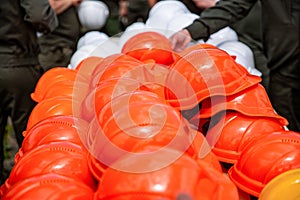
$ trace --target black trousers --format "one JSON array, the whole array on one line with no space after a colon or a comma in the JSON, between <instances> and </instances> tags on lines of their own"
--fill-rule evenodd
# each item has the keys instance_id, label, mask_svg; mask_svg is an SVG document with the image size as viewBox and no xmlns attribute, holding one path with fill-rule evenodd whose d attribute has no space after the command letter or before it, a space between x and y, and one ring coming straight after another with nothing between
<instances>
[{"instance_id":1,"label":"black trousers","mask_svg":"<svg viewBox=\"0 0 300 200\"><path fill-rule=\"evenodd\" d=\"M276 73L270 73L269 92L270 99L275 110L278 114L286 118L289 122L288 128L293 131L300 132L300 88L296 88L291 86L290 82L283 76L279 73L278 72Z\"/></svg>"},{"instance_id":2,"label":"black trousers","mask_svg":"<svg viewBox=\"0 0 300 200\"><path fill-rule=\"evenodd\" d=\"M20 66L16 67L0 67L0 132L0 164L1 182L5 176L3 173L4 149L4 138L5 130L9 116L11 118L12 124L19 147L22 145L23 137L22 133L26 128L28 119L32 110L36 104L30 97L30 95L34 90L37 82L43 72L42 68L39 66Z\"/></svg>"}]
</instances>

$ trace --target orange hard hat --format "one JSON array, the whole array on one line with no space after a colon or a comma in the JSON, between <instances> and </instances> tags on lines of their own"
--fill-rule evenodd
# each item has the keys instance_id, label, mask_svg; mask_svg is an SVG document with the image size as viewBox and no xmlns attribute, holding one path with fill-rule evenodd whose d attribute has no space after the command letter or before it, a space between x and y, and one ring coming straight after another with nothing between
<instances>
[{"instance_id":1,"label":"orange hard hat","mask_svg":"<svg viewBox=\"0 0 300 200\"><path fill-rule=\"evenodd\" d=\"M126 55L122 55L115 60L110 64L106 66L104 70L100 73L97 74L97 76L98 82L105 81L114 78L122 78L120 77L133 78L139 80L139 75L142 76L142 74L138 74L144 71L138 70L136 70L140 68L139 67L144 65L144 63L130 56Z\"/></svg>"},{"instance_id":2,"label":"orange hard hat","mask_svg":"<svg viewBox=\"0 0 300 200\"><path fill-rule=\"evenodd\" d=\"M134 129L139 129L140 127L146 130L149 127L152 131L157 130L156 132L145 132L145 135L141 137L151 137L158 133L157 131L164 129L164 127L178 129L178 128L182 122L180 113L172 107L166 104L157 102L158 103L148 102L137 102L126 105L117 111L113 112L113 115L108 118L102 124L100 123L102 127L104 132L112 136L121 131L126 131L133 128L133 134L135 136Z\"/></svg>"},{"instance_id":3,"label":"orange hard hat","mask_svg":"<svg viewBox=\"0 0 300 200\"><path fill-rule=\"evenodd\" d=\"M74 84L75 83L69 82L61 82L63 83L62 85L59 81L59 84L54 85L46 90L44 90L42 95L41 95L39 99L38 98L37 100L33 94L32 97L33 98L35 98L34 100L37 102L41 102L42 100L51 98L60 96L64 96L71 97L73 96Z\"/></svg>"},{"instance_id":4,"label":"orange hard hat","mask_svg":"<svg viewBox=\"0 0 300 200\"><path fill-rule=\"evenodd\" d=\"M93 77L100 73L100 74L104 72L103 71L107 68L106 67L119 60L124 58L125 57L123 53L116 53L118 54L113 54L105 57L98 63L96 65L92 71L91 76L92 77Z\"/></svg>"},{"instance_id":5,"label":"orange hard hat","mask_svg":"<svg viewBox=\"0 0 300 200\"><path fill-rule=\"evenodd\" d=\"M171 105L182 110L187 110L194 107L208 97L217 96L226 96L235 94L260 82L262 78L250 74L244 67L235 62L235 60L226 52L217 48L198 48L180 56L170 67L170 72L167 77L165 87L166 98ZM177 87L180 82L181 87Z\"/></svg>"},{"instance_id":6,"label":"orange hard hat","mask_svg":"<svg viewBox=\"0 0 300 200\"><path fill-rule=\"evenodd\" d=\"M168 122L164 127L155 126L155 124L149 125L143 125L121 129L118 131L114 131L114 135L109 132L104 132L97 120L93 119L91 123L88 135L93 135L90 140L89 151L92 155L90 166L96 177L100 178L105 168L115 162L125 154L140 152L142 148L146 148L149 146L155 146L162 149L167 148L171 148L186 153L193 159L205 161L211 167L218 171L222 171L221 166L218 159L212 152L203 135L198 132L192 131L187 120L183 119L181 123L177 122L177 128L168 126ZM155 154L156 152L151 153Z\"/></svg>"},{"instance_id":7,"label":"orange hard hat","mask_svg":"<svg viewBox=\"0 0 300 200\"><path fill-rule=\"evenodd\" d=\"M144 146L153 145L172 148L179 150L183 152L189 150L192 142L192 137L189 133L187 122L183 121L178 113L173 113L165 108L160 108L161 113L154 112L158 109L156 108L152 108L153 113L147 113L143 108L134 104L129 104L136 107L137 107L141 110L140 113L134 113L136 114L140 114L140 116L135 115L132 119L129 118L125 119L123 114L110 122L102 127L95 120L91 130L96 130L92 134L89 129L88 135L93 135L91 139L91 144L89 150L91 154L107 166L116 161L121 156L130 152L138 151L138 149ZM119 126L118 126L119 122L123 123ZM122 109L116 116L123 111ZM148 117L144 114L148 114ZM159 123L158 120L162 120Z\"/></svg>"},{"instance_id":8,"label":"orange hard hat","mask_svg":"<svg viewBox=\"0 0 300 200\"><path fill-rule=\"evenodd\" d=\"M53 173L49 173L47 174L38 175L31 177L27 178L19 181L7 190L1 198L8 200L27 199L45 199L49 200L68 199L78 199L93 200L94 194L94 190L82 182L72 178Z\"/></svg>"},{"instance_id":9,"label":"orange hard hat","mask_svg":"<svg viewBox=\"0 0 300 200\"><path fill-rule=\"evenodd\" d=\"M86 141L82 141L85 139L84 134L86 134L88 129L88 123L80 118L76 118L72 116L53 116L43 120L39 122L28 131L24 132L25 137L23 141L21 149L22 149L23 154L31 150L40 145L52 143L52 142L65 141L84 146Z\"/></svg>"},{"instance_id":10,"label":"orange hard hat","mask_svg":"<svg viewBox=\"0 0 300 200\"><path fill-rule=\"evenodd\" d=\"M164 87L165 79L168 73L169 73L169 69L161 64L157 64L152 62L145 63L141 63L140 61L129 59L123 55L121 60L121 56L114 61L110 61L113 62L109 64L100 72L99 72L92 77L90 89L96 88L99 85L108 80L113 79L134 79L141 82L141 84L151 86L152 90L156 92L161 96L164 97Z\"/></svg>"},{"instance_id":11,"label":"orange hard hat","mask_svg":"<svg viewBox=\"0 0 300 200\"><path fill-rule=\"evenodd\" d=\"M46 92L55 85L57 86L64 85L72 85L76 79L77 73L77 71L63 67L54 67L56 68L52 68L44 73L40 78L37 83L34 91L31 95L31 97L34 101L38 102L42 100L43 99Z\"/></svg>"},{"instance_id":12,"label":"orange hard hat","mask_svg":"<svg viewBox=\"0 0 300 200\"><path fill-rule=\"evenodd\" d=\"M7 183L11 186L22 180L29 178L36 175L40 175L50 173L55 173L69 177L71 177L81 181L88 185L92 188L95 188L96 183L89 169L87 162L87 153L81 146L74 144L70 142L62 141L64 142L55 142L38 146L30 151L25 153L21 159L15 164L11 172Z\"/></svg>"},{"instance_id":13,"label":"orange hard hat","mask_svg":"<svg viewBox=\"0 0 300 200\"><path fill-rule=\"evenodd\" d=\"M167 37L157 32L151 31L146 31L137 34L133 36L128 40L126 41L121 50L121 52L143 61L145 61L151 59L155 60L155 62L160 64L169 65L173 63L174 61L173 52L172 48L171 43Z\"/></svg>"},{"instance_id":14,"label":"orange hard hat","mask_svg":"<svg viewBox=\"0 0 300 200\"><path fill-rule=\"evenodd\" d=\"M92 73L90 85L91 85L91 89L95 88L102 81L104 81L108 79L113 78L107 74L104 78L103 75L109 68L115 69L115 73L118 73L118 78L120 77L120 74L123 74L127 72L129 68L134 68L144 63L140 61L135 58L132 57L122 53L118 53L120 54L114 54L106 57L101 60L95 67ZM118 67L120 67L120 71L118 72ZM115 74L111 74L115 76L117 75Z\"/></svg>"},{"instance_id":15,"label":"orange hard hat","mask_svg":"<svg viewBox=\"0 0 300 200\"><path fill-rule=\"evenodd\" d=\"M103 59L102 57L92 56L90 56L84 59L76 66L75 70L79 72L77 73L84 74L88 77L91 77L93 72L95 68Z\"/></svg>"},{"instance_id":16,"label":"orange hard hat","mask_svg":"<svg viewBox=\"0 0 300 200\"><path fill-rule=\"evenodd\" d=\"M264 135L259 137L255 138L248 143L241 154L239 160L229 169L228 173L229 177L237 186L237 187L254 196L258 197L265 186L270 181L275 177L284 172L293 169L300 168L300 134L296 132L290 131L281 131L276 133Z\"/></svg>"},{"instance_id":17,"label":"orange hard hat","mask_svg":"<svg viewBox=\"0 0 300 200\"><path fill-rule=\"evenodd\" d=\"M73 104L73 100L71 97L63 96L58 96L60 97L55 97L43 100L36 105L31 112L27 123L27 127L26 129L27 131L37 123L42 120L52 116L63 115L68 115L72 116L73 114L72 106Z\"/></svg>"},{"instance_id":18,"label":"orange hard hat","mask_svg":"<svg viewBox=\"0 0 300 200\"><path fill-rule=\"evenodd\" d=\"M226 112L221 120L215 124L211 122L210 126L206 133L206 138L211 146L213 151L219 159L221 161L227 163L236 163L240 156L243 150L249 141L256 137L267 134L271 134L278 131L284 131L284 127L277 119L265 117L246 116L238 112L230 111Z\"/></svg>"},{"instance_id":19,"label":"orange hard hat","mask_svg":"<svg viewBox=\"0 0 300 200\"><path fill-rule=\"evenodd\" d=\"M85 113L82 114L82 118L86 119L87 117L83 117L89 114L90 114L90 123L88 132L87 136L88 142L87 141L88 146L90 146L92 141L94 138L96 131L98 128L98 124L102 124L107 121L106 120L112 116L114 112L122 108L126 105L130 104L134 102L142 102L149 101L155 103L162 103L165 101L161 99L160 98L160 97L154 93L148 91L143 90L139 91L135 91L122 94L113 98L104 105L99 111L98 115L92 116L92 111L87 105L92 105L87 103L87 101L86 100L84 107L86 104L86 109Z\"/></svg>"},{"instance_id":20,"label":"orange hard hat","mask_svg":"<svg viewBox=\"0 0 300 200\"><path fill-rule=\"evenodd\" d=\"M205 99L201 102L201 108L199 118L209 118L214 115L221 111L228 110L232 110L237 111L245 115L250 116L265 117L269 117L279 119L282 125L287 125L288 123L286 119L275 112L269 99L267 92L261 84L257 84L253 86L233 95L229 95L225 98L217 96L213 96Z\"/></svg>"},{"instance_id":21,"label":"orange hard hat","mask_svg":"<svg viewBox=\"0 0 300 200\"><path fill-rule=\"evenodd\" d=\"M146 199L150 200L159 199L180 199L180 197L185 197L188 199L201 199L205 200L214 199L232 199L230 200L238 199L238 194L236 186L220 172L212 168L202 161L196 161L186 154L183 154L173 149L166 148L154 157L140 157L140 159L136 159L136 156L128 154L121 158L104 172L102 179L95 194L95 199ZM174 162L168 162L168 158L176 157L180 155ZM119 170L125 166L131 169L130 172L121 170ZM145 148L144 154L147 154L147 148Z\"/></svg>"},{"instance_id":22,"label":"orange hard hat","mask_svg":"<svg viewBox=\"0 0 300 200\"><path fill-rule=\"evenodd\" d=\"M141 86L143 85L139 81L132 79L125 78L117 79L119 78L114 78L103 82L95 88L91 90L89 94L83 99L80 110L80 117L81 117L87 121L90 121L93 117L98 115L103 106L109 102L114 98L118 96L126 93L130 93L135 91L144 90L142 89L149 90L146 88Z\"/></svg>"},{"instance_id":23,"label":"orange hard hat","mask_svg":"<svg viewBox=\"0 0 300 200\"><path fill-rule=\"evenodd\" d=\"M99 112L98 115L98 119L100 124L104 124L107 120L113 116L113 114L124 107L133 103L146 102L150 102L154 104L159 103L165 103L164 99L163 99L155 93L149 91L141 90L139 91L133 91L131 92L129 91L118 96L111 98L111 100L106 103Z\"/></svg>"}]
</instances>

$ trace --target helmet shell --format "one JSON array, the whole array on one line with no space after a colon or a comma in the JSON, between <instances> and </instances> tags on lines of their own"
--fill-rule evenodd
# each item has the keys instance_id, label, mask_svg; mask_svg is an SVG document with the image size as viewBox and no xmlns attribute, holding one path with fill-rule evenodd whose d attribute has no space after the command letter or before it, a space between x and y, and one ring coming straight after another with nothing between
<instances>
[{"instance_id":1,"label":"helmet shell","mask_svg":"<svg viewBox=\"0 0 300 200\"><path fill-rule=\"evenodd\" d=\"M186 154L182 154L178 159L171 163L164 163L167 164L163 167L154 168L159 165L167 159L179 153L175 150L166 148L159 153L155 159L147 157L142 157L138 161L135 156L127 155L123 157L111 167L107 168L102 177L102 179L95 194L96 199L147 199L151 200L158 199L173 199L180 198L181 196L193 199L238 199L237 187L220 172L212 168L202 161L196 161ZM132 169L133 172L136 168L138 172L146 166L142 163L150 163L154 170L137 173L132 173L117 169L122 165L126 165ZM145 147L143 152L146 153L154 147Z\"/></svg>"},{"instance_id":2,"label":"helmet shell","mask_svg":"<svg viewBox=\"0 0 300 200\"><path fill-rule=\"evenodd\" d=\"M237 186L239 188L254 196L258 197L265 186L269 182L275 177L286 171L293 169L300 168L300 161L299 163L300 155L300 137L299 133L291 131L286 131L284 132L280 132L261 136L254 139L250 142L246 146L240 156L238 162L231 167L228 172L229 177Z\"/></svg>"},{"instance_id":3,"label":"helmet shell","mask_svg":"<svg viewBox=\"0 0 300 200\"><path fill-rule=\"evenodd\" d=\"M226 96L235 94L260 82L261 78L250 74L246 69L237 63L235 61L228 53L211 45L205 46L198 44L190 47L183 51L179 57L170 67L170 72L166 79L166 99L171 105L181 110L187 110L194 107L206 98L214 96ZM181 83L181 87L178 87L178 83Z\"/></svg>"},{"instance_id":4,"label":"helmet shell","mask_svg":"<svg viewBox=\"0 0 300 200\"><path fill-rule=\"evenodd\" d=\"M100 30L105 25L109 15L110 14L109 9L105 3L101 1L89 0L84 0L79 4L78 9L78 14L79 20L82 26L87 30Z\"/></svg>"},{"instance_id":5,"label":"helmet shell","mask_svg":"<svg viewBox=\"0 0 300 200\"><path fill-rule=\"evenodd\" d=\"M65 199L78 199L93 200L94 193L93 189L88 186L84 183L78 180L68 177L53 173L45 174L30 177L19 181L11 187L5 191L4 196L1 195L3 199L11 200L22 199L46 199L50 200Z\"/></svg>"},{"instance_id":6,"label":"helmet shell","mask_svg":"<svg viewBox=\"0 0 300 200\"><path fill-rule=\"evenodd\" d=\"M300 170L299 168L297 169L292 169L282 173L271 180L263 189L261 193L260 192L259 200L271 200L269 199L276 200L280 200L284 195L284 198L289 199L297 199L300 195L299 187L300 181Z\"/></svg>"}]
</instances>

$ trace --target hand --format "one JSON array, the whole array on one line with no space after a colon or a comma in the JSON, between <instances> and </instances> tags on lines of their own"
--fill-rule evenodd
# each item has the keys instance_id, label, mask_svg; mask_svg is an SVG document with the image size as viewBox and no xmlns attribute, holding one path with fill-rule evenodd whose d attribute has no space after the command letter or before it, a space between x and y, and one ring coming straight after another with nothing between
<instances>
[{"instance_id":1,"label":"hand","mask_svg":"<svg viewBox=\"0 0 300 200\"><path fill-rule=\"evenodd\" d=\"M193 0L193 1L197 7L198 7L202 9L206 9L211 7L215 5L218 0Z\"/></svg>"},{"instance_id":2,"label":"hand","mask_svg":"<svg viewBox=\"0 0 300 200\"><path fill-rule=\"evenodd\" d=\"M119 15L122 17L126 16L128 11L127 10L127 6L128 2L124 0L121 0L119 3Z\"/></svg>"},{"instance_id":3,"label":"hand","mask_svg":"<svg viewBox=\"0 0 300 200\"><path fill-rule=\"evenodd\" d=\"M57 15L58 15L63 12L71 6L78 6L82 0L49 0L49 3L50 5Z\"/></svg>"},{"instance_id":4,"label":"hand","mask_svg":"<svg viewBox=\"0 0 300 200\"><path fill-rule=\"evenodd\" d=\"M174 34L169 38L171 42L172 48L174 51L179 52L183 51L188 45L192 40L190 33L186 30L188 29L184 29Z\"/></svg>"}]
</instances>

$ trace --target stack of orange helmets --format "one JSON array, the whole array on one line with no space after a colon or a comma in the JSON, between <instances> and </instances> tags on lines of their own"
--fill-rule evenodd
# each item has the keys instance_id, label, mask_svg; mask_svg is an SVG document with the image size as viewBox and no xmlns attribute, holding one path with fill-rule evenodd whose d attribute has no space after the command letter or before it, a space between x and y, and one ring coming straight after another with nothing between
<instances>
[{"instance_id":1,"label":"stack of orange helmets","mask_svg":"<svg viewBox=\"0 0 300 200\"><path fill-rule=\"evenodd\" d=\"M297 159L300 155L299 149L300 139L298 133L286 130L287 121L273 110L265 90L259 83L262 79L249 73L224 51L210 45L194 45L179 53L173 52L169 40L158 32L149 31L134 35L123 45L121 52L105 57L92 56L81 61L75 69L57 67L49 70L40 78L31 97L37 103L29 118L22 145L15 157L15 164L9 177L0 189L0 199L89 199L93 200L162 199L184 199L229 200L249 199L251 195L258 197L261 191L268 182L279 174L299 166Z\"/></svg>"},{"instance_id":2,"label":"stack of orange helmets","mask_svg":"<svg viewBox=\"0 0 300 200\"><path fill-rule=\"evenodd\" d=\"M276 113L273 108L264 87L260 84L260 78L250 74L244 70L242 66L235 62L234 58L227 53L211 45L206 45L196 44L188 48L180 54L179 58L171 65L171 70L166 79L166 98L168 103L180 111L185 118L191 123L193 128L204 134L213 152L218 158L230 178L236 185L241 190L254 197L259 197L262 190L269 181L283 172L291 170L300 167L299 156L299 144L300 134L287 130L286 126L288 123L286 119ZM177 87L179 82L182 87Z\"/></svg>"}]
</instances>

